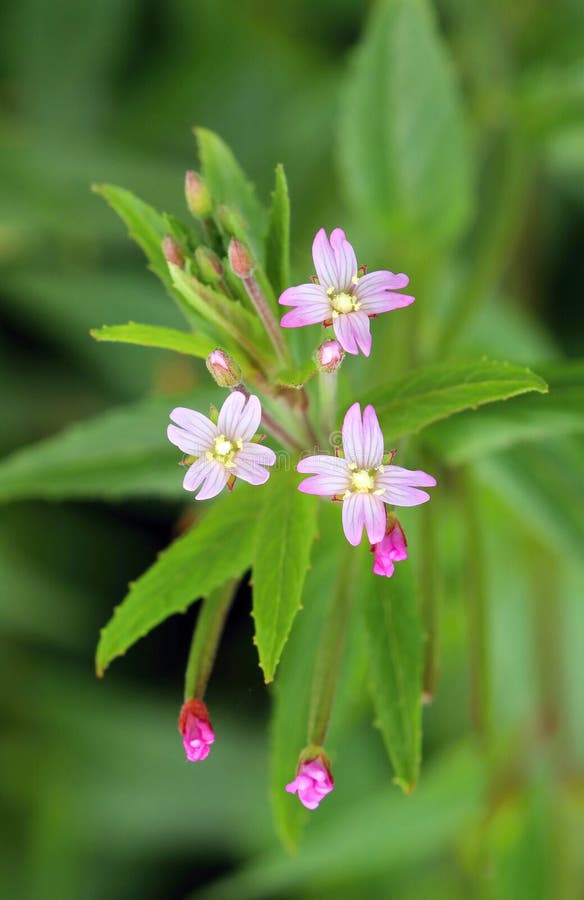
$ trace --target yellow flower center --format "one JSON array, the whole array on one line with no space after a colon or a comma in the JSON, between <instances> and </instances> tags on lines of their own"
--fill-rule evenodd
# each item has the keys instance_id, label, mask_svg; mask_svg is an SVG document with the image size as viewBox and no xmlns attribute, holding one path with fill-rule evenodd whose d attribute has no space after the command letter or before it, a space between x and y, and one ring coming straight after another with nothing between
<instances>
[{"instance_id":1,"label":"yellow flower center","mask_svg":"<svg viewBox=\"0 0 584 900\"><path fill-rule=\"evenodd\" d=\"M235 456L238 450L241 449L242 443L240 439L234 442L227 438L225 435L221 434L214 438L214 449L206 452L207 459L216 461L228 468L235 468Z\"/></svg>"},{"instance_id":2,"label":"yellow flower center","mask_svg":"<svg viewBox=\"0 0 584 900\"><path fill-rule=\"evenodd\" d=\"M327 292L329 296L329 300L333 311L333 317L343 314L358 310L361 305L352 294L345 292L334 292L334 289L329 288Z\"/></svg>"},{"instance_id":3,"label":"yellow flower center","mask_svg":"<svg viewBox=\"0 0 584 900\"><path fill-rule=\"evenodd\" d=\"M363 469L355 470L351 475L351 488L352 492L361 493L372 493L375 489L375 474L371 470Z\"/></svg>"}]
</instances>

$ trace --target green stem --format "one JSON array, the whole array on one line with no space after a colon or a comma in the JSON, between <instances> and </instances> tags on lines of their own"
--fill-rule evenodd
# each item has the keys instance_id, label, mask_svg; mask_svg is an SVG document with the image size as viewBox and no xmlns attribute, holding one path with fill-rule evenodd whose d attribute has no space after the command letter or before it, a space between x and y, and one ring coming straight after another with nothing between
<instances>
[{"instance_id":1,"label":"green stem","mask_svg":"<svg viewBox=\"0 0 584 900\"><path fill-rule=\"evenodd\" d=\"M265 297L256 279L252 275L242 279L247 292L261 320L273 346L280 362L284 364L288 359L288 353L287 348L282 336L280 325L273 314Z\"/></svg>"},{"instance_id":2,"label":"green stem","mask_svg":"<svg viewBox=\"0 0 584 900\"><path fill-rule=\"evenodd\" d=\"M431 703L436 692L439 673L439 638L441 613L440 604L440 591L437 582L439 575L436 553L437 530L439 526L434 503L425 505L421 519L421 542L423 563L419 571L419 581L421 596L421 616L425 634L422 697L424 703Z\"/></svg>"},{"instance_id":3,"label":"green stem","mask_svg":"<svg viewBox=\"0 0 584 900\"><path fill-rule=\"evenodd\" d=\"M325 445L330 446L330 436L335 429L337 409L338 385L338 377L337 372L321 372L319 375L319 384L320 404L322 427L324 431L326 440Z\"/></svg>"},{"instance_id":4,"label":"green stem","mask_svg":"<svg viewBox=\"0 0 584 900\"><path fill-rule=\"evenodd\" d=\"M471 687L471 714L475 728L488 750L491 734L491 695L487 600L483 574L485 570L480 530L480 521L476 497L476 490L468 471L462 471L462 487L464 504L467 545L466 560L466 587Z\"/></svg>"},{"instance_id":5,"label":"green stem","mask_svg":"<svg viewBox=\"0 0 584 900\"><path fill-rule=\"evenodd\" d=\"M238 581L231 579L220 588L214 591L205 599L201 603L201 607L193 634L185 676L185 683L184 694L185 701L191 699L203 699L214 662L218 646L223 630L226 618L236 590Z\"/></svg>"},{"instance_id":6,"label":"green stem","mask_svg":"<svg viewBox=\"0 0 584 900\"><path fill-rule=\"evenodd\" d=\"M353 556L346 554L336 585L332 592L324 622L314 670L309 717L307 744L320 746L324 745L330 721L349 623L353 586L352 572L354 560Z\"/></svg>"}]
</instances>

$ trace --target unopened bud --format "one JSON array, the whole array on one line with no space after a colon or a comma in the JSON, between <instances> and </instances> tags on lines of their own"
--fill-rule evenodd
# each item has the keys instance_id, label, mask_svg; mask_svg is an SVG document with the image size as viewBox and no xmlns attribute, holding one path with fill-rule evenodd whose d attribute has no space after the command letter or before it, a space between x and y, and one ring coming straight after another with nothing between
<instances>
[{"instance_id":1,"label":"unopened bud","mask_svg":"<svg viewBox=\"0 0 584 900\"><path fill-rule=\"evenodd\" d=\"M234 274L243 279L249 278L253 271L254 267L252 258L249 252L245 246L240 240L233 238L230 242L228 250L229 261Z\"/></svg>"},{"instance_id":2,"label":"unopened bud","mask_svg":"<svg viewBox=\"0 0 584 900\"><path fill-rule=\"evenodd\" d=\"M185 193L187 204L192 214L197 218L204 219L211 215L213 209L211 196L206 184L198 173L192 170L186 171L185 182Z\"/></svg>"},{"instance_id":3,"label":"unopened bud","mask_svg":"<svg viewBox=\"0 0 584 900\"><path fill-rule=\"evenodd\" d=\"M229 235L240 239L244 239L248 231L248 227L247 223L238 210L233 207L226 204L221 204L217 211L217 217L222 228Z\"/></svg>"},{"instance_id":4,"label":"unopened bud","mask_svg":"<svg viewBox=\"0 0 584 900\"><path fill-rule=\"evenodd\" d=\"M208 370L214 379L218 386L225 388L231 388L241 383L241 370L235 361L224 351L218 348L210 353L206 360L206 365Z\"/></svg>"},{"instance_id":5,"label":"unopened bud","mask_svg":"<svg viewBox=\"0 0 584 900\"><path fill-rule=\"evenodd\" d=\"M166 235L162 242L162 250L166 260L170 263L181 268L184 266L185 260L182 250L176 239L169 235Z\"/></svg>"},{"instance_id":6,"label":"unopened bud","mask_svg":"<svg viewBox=\"0 0 584 900\"><path fill-rule=\"evenodd\" d=\"M380 543L371 546L371 551L375 554L374 558L373 573L381 576L392 577L394 570L394 563L408 559L407 546L407 539L399 521L394 513L389 513L387 519L386 532Z\"/></svg>"},{"instance_id":7,"label":"unopened bud","mask_svg":"<svg viewBox=\"0 0 584 900\"><path fill-rule=\"evenodd\" d=\"M308 809L315 809L327 794L334 790L334 782L329 761L322 748L307 748L301 755L295 779L290 784L286 785L286 791L290 793L296 793L301 803Z\"/></svg>"},{"instance_id":8,"label":"unopened bud","mask_svg":"<svg viewBox=\"0 0 584 900\"><path fill-rule=\"evenodd\" d=\"M319 372L332 373L338 370L341 364L345 354L343 348L337 340L332 339L323 343L316 351L316 360Z\"/></svg>"},{"instance_id":9,"label":"unopened bud","mask_svg":"<svg viewBox=\"0 0 584 900\"><path fill-rule=\"evenodd\" d=\"M205 759L209 754L211 746L216 739L210 722L209 715L206 705L200 700L196 699L186 700L181 709L178 723L179 731L182 736L186 758L190 761L200 761Z\"/></svg>"},{"instance_id":10,"label":"unopened bud","mask_svg":"<svg viewBox=\"0 0 584 900\"><path fill-rule=\"evenodd\" d=\"M215 284L219 282L223 275L223 266L220 259L213 251L208 248L200 245L195 251L195 258L203 280L210 284Z\"/></svg>"}]
</instances>

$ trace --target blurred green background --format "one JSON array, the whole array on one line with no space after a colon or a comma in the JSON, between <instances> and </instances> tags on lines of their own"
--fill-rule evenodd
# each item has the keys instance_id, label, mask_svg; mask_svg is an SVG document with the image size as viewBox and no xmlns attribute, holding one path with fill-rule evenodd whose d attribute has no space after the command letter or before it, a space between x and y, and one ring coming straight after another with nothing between
<instances>
[{"instance_id":1,"label":"blurred green background","mask_svg":"<svg viewBox=\"0 0 584 900\"><path fill-rule=\"evenodd\" d=\"M317 898L577 898L584 889L584 704L581 665L584 631L582 553L584 467L581 437L573 434L490 454L477 466L493 667L496 750L487 767L470 734L463 573L451 562L464 530L446 490L438 519L444 601L441 687L425 718L425 760L421 785L410 800L390 784L388 763L359 696L345 684L334 776L342 785L313 819L298 857L288 859L273 833L267 789L267 691L261 682L244 595L231 616L209 696L219 741L202 774L185 763L175 726L194 611L171 620L143 641L100 682L93 675L96 635L127 587L174 535L180 506L170 503L17 503L0 507L0 897L51 900L176 900L189 896ZM130 320L180 326L178 316L112 212L90 190L91 182L119 183L167 212L184 215L183 170L196 165L191 127L200 123L220 133L267 197L275 162L284 162L291 190L293 263L299 281L306 277L310 240L318 227L341 225L375 261L401 272L407 264L375 224L359 217L339 151L343 129L372 127L369 109L347 111L343 90L372 5L344 0L269 3L258 0L99 0L5 0L0 15L1 79L0 284L0 447L3 454L57 432L63 425L152 393L162 394L206 379L200 368L162 352L93 344L88 328ZM476 197L459 257L473 264L493 195L500 206L492 252L484 254L478 292L446 352L454 358L484 354L532 365L581 354L584 199L584 9L578 1L434 0L434 12L462 92ZM443 279L417 296L443 316L458 274L444 265ZM432 94L424 98L424 115L432 121Z\"/></svg>"}]
</instances>

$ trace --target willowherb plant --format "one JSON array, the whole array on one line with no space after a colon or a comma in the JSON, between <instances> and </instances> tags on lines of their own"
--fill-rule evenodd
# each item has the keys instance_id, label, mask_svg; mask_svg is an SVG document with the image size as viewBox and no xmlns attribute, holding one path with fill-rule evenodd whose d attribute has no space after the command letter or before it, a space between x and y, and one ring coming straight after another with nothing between
<instances>
[{"instance_id":1,"label":"willowherb plant","mask_svg":"<svg viewBox=\"0 0 584 900\"><path fill-rule=\"evenodd\" d=\"M98 673L159 622L203 598L189 653L179 727L188 761L205 760L216 737L204 699L225 621L241 578L252 570L252 610L259 661L267 683L273 680L283 655L274 695L273 760L274 803L281 832L290 839L290 793L296 793L304 806L313 810L334 787L331 765L325 748L337 685L356 627L365 637L373 704L398 782L408 794L417 782L420 756L422 696L431 697L428 656L435 652L431 633L426 640L405 532L393 507L414 507L431 499L424 489L437 483L432 474L395 464L397 442L433 422L467 408L530 390L545 390L545 383L524 369L490 362L424 369L392 382L372 384L373 361L348 358L372 353L371 323L381 314L412 305L415 297L402 293L410 278L387 270L367 272L341 228L317 231L312 248L315 273L310 282L289 286L289 201L284 171L279 165L270 210L264 210L227 147L212 133L198 129L202 173L186 173L186 201L193 218L188 225L156 212L126 191L108 185L97 188L121 216L187 320L189 332L132 323L93 331L96 338L163 347L203 359L213 382L215 407L189 391L169 412L168 439L182 452L183 488L198 500L195 522L132 587L101 636L97 654ZM420 445L401 443L398 457L415 459ZM356 392L351 369L364 366ZM320 338L304 326L325 328ZM394 563L409 560L396 573ZM365 531L368 552L361 548Z\"/></svg>"}]
</instances>

